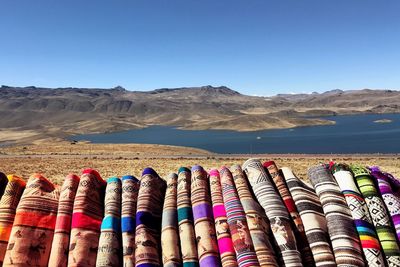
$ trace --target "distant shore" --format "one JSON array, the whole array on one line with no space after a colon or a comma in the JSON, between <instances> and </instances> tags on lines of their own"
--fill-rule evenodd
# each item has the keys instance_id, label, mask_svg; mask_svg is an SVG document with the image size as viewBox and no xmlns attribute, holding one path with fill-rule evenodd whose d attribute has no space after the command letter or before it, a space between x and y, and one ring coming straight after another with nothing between
<instances>
[{"instance_id":1,"label":"distant shore","mask_svg":"<svg viewBox=\"0 0 400 267\"><path fill-rule=\"evenodd\" d=\"M143 129L152 125L143 125L145 126L125 127L114 129L109 129L102 131L90 131L70 130L67 132L61 129L52 128L48 129L44 128L40 129L31 129L29 130L16 128L4 129L0 129L0 145L37 144L52 142L60 143L61 142L69 142L70 136L82 134L96 134L120 132L123 131L137 129ZM311 120L309 119L300 124L295 125L283 123L279 125L270 125L266 124L261 127L258 125L244 127L240 124L232 124L209 127L205 125L176 126L177 129L186 130L229 130L239 132L251 132L264 130L285 129L290 129L300 127L330 125L334 125L335 121L315 118ZM170 125L164 125L168 126L175 127Z\"/></svg>"}]
</instances>

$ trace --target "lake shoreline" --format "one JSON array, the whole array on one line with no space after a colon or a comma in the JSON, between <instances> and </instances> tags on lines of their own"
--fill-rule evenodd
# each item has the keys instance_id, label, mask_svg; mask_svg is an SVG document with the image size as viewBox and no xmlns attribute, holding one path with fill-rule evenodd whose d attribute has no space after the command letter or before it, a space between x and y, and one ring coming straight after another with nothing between
<instances>
[{"instance_id":1,"label":"lake shoreline","mask_svg":"<svg viewBox=\"0 0 400 267\"><path fill-rule=\"evenodd\" d=\"M227 154L253 154L257 153L294 154L320 154L340 153L351 154L358 153L367 154L376 152L385 153L400 153L400 114L369 114L367 115L352 115L324 117L327 120L336 122L328 125L305 126L292 128L251 131L245 131L241 132L221 129L215 130L183 130L179 128L170 126L151 126L142 129L103 134L93 134L70 136L70 140L81 141L85 140L95 143L130 143L157 144L190 147L208 150L214 153ZM390 119L393 123L375 123L375 120Z\"/></svg>"}]
</instances>

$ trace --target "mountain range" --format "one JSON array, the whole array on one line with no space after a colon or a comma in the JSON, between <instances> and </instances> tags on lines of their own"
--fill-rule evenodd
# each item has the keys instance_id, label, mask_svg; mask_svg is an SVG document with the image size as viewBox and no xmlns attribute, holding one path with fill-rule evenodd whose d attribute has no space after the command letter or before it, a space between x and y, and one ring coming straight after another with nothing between
<instances>
[{"instance_id":1,"label":"mountain range","mask_svg":"<svg viewBox=\"0 0 400 267\"><path fill-rule=\"evenodd\" d=\"M83 88L61 88L15 87L3 85L0 89L0 142L26 142L51 139L60 140L72 134L111 132L146 127L150 125L163 125L174 126L185 129L227 129L241 131L248 131L277 128L288 128L302 126L331 124L335 122L324 119L324 116L367 113L400 113L400 91L392 90L373 90L369 89L345 91L336 89L322 93L302 94L279 94L275 96L265 97L245 95L224 86L216 87L210 86L175 88L163 88L150 91L129 91L119 86L111 89Z\"/></svg>"}]
</instances>

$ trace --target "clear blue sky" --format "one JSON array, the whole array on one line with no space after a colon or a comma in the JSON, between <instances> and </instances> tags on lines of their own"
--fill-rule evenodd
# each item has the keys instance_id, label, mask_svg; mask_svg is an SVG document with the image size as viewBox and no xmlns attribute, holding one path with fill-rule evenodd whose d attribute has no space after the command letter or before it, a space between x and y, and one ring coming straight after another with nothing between
<instances>
[{"instance_id":1,"label":"clear blue sky","mask_svg":"<svg viewBox=\"0 0 400 267\"><path fill-rule=\"evenodd\" d=\"M400 89L400 1L340 0L274 0L226 1L220 0L200 1L196 0L140 1L95 1L69 0L61 1L1 0L0 5L0 84L23 86L33 85L51 87L62 87L66 86L107 88L120 85L130 90L147 90L155 88L208 85L225 85L244 93L255 95L271 95L277 93L323 91L333 89L387 88Z\"/></svg>"}]
</instances>

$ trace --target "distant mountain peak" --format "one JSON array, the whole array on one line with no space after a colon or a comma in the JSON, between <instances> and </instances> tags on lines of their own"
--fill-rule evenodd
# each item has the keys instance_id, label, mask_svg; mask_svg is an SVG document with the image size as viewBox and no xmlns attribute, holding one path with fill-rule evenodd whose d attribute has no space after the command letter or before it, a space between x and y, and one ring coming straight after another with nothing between
<instances>
[{"instance_id":1,"label":"distant mountain peak","mask_svg":"<svg viewBox=\"0 0 400 267\"><path fill-rule=\"evenodd\" d=\"M207 85L208 86L203 86L199 89L207 92L211 92L220 93L227 95L240 95L240 93L225 86L213 87L215 86Z\"/></svg>"},{"instance_id":2,"label":"distant mountain peak","mask_svg":"<svg viewBox=\"0 0 400 267\"><path fill-rule=\"evenodd\" d=\"M117 85L119 86L117 86L113 88L112 89L112 90L123 91L127 91L124 87Z\"/></svg>"},{"instance_id":3,"label":"distant mountain peak","mask_svg":"<svg viewBox=\"0 0 400 267\"><path fill-rule=\"evenodd\" d=\"M194 93L198 93L210 95L218 94L229 95L241 95L240 93L225 86L220 86L216 87L209 85L205 86L197 87L191 87L171 88L162 88L154 90L149 92L151 94L156 94L172 92L179 91L190 91Z\"/></svg>"},{"instance_id":4,"label":"distant mountain peak","mask_svg":"<svg viewBox=\"0 0 400 267\"><path fill-rule=\"evenodd\" d=\"M339 94L345 92L343 90L339 89L332 89L334 90L330 90L323 93L321 94Z\"/></svg>"}]
</instances>

